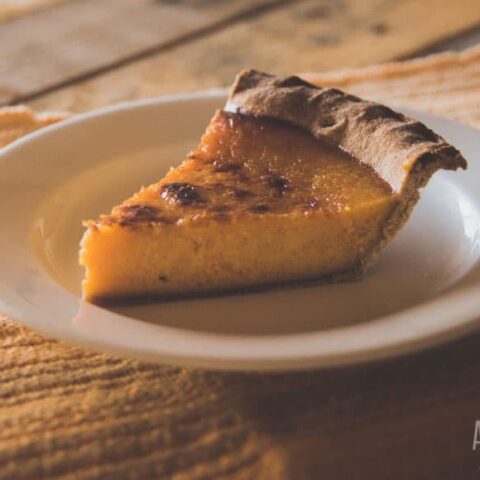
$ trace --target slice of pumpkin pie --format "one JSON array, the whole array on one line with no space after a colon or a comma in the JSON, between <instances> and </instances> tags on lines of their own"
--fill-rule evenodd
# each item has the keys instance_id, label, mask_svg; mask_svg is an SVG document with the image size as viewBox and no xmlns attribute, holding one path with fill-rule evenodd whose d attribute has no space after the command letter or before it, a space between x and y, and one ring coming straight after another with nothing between
<instances>
[{"instance_id":1,"label":"slice of pumpkin pie","mask_svg":"<svg viewBox=\"0 0 480 480\"><path fill-rule=\"evenodd\" d=\"M296 77L277 77L250 70L239 73L224 110L216 112L198 146L179 167L171 170L163 179L141 191L97 220L86 222L86 231L81 243L80 260L86 271L83 287L84 299L97 302L113 302L227 291L315 279L334 281L357 278L374 263L380 252L405 222L419 197L419 190L436 170L466 168L466 162L458 151L422 124L384 106L352 96L335 89L318 88Z\"/></svg>"}]
</instances>

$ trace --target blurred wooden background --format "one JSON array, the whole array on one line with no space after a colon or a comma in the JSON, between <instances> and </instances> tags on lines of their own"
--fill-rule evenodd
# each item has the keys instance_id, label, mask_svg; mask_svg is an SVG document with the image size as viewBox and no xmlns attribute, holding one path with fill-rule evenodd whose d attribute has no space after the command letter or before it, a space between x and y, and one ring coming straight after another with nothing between
<instances>
[{"instance_id":1,"label":"blurred wooden background","mask_svg":"<svg viewBox=\"0 0 480 480\"><path fill-rule=\"evenodd\" d=\"M53 108L80 111L128 99L228 85L238 70L247 66L279 73L329 70L366 65L405 58L450 48L461 48L480 41L480 0L468 0L269 0L2 0L0 4L0 105L28 101L37 108Z\"/></svg>"}]
</instances>

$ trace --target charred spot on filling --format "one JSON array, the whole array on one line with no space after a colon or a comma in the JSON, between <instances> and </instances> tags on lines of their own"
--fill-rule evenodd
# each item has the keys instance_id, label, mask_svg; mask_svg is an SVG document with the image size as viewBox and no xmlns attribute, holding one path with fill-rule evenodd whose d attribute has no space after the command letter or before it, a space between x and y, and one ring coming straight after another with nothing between
<instances>
[{"instance_id":1,"label":"charred spot on filling","mask_svg":"<svg viewBox=\"0 0 480 480\"><path fill-rule=\"evenodd\" d=\"M256 205L252 205L249 210L254 213L265 213L269 211L269 207L267 205L263 204L254 204Z\"/></svg>"},{"instance_id":2,"label":"charred spot on filling","mask_svg":"<svg viewBox=\"0 0 480 480\"><path fill-rule=\"evenodd\" d=\"M147 205L137 204L132 204L128 205L123 205L119 207L122 222L128 223L131 222L147 222L156 221L159 219L158 215L158 211L155 207Z\"/></svg>"},{"instance_id":3,"label":"charred spot on filling","mask_svg":"<svg viewBox=\"0 0 480 480\"><path fill-rule=\"evenodd\" d=\"M166 184L162 186L161 197L168 201L176 203L183 206L190 205L194 203L199 203L203 202L202 196L198 187L188 183L174 182L175 183Z\"/></svg>"},{"instance_id":4,"label":"charred spot on filling","mask_svg":"<svg viewBox=\"0 0 480 480\"><path fill-rule=\"evenodd\" d=\"M252 192L249 191L244 189L234 189L233 191L233 195L236 199L241 200L248 198L252 196Z\"/></svg>"},{"instance_id":5,"label":"charred spot on filling","mask_svg":"<svg viewBox=\"0 0 480 480\"><path fill-rule=\"evenodd\" d=\"M168 280L167 276L163 274L159 274L158 276L158 280L163 282L167 282Z\"/></svg>"},{"instance_id":6,"label":"charred spot on filling","mask_svg":"<svg viewBox=\"0 0 480 480\"><path fill-rule=\"evenodd\" d=\"M217 182L210 184L210 186L209 186L212 191L216 193L224 193L227 188L225 184L218 182Z\"/></svg>"},{"instance_id":7,"label":"charred spot on filling","mask_svg":"<svg viewBox=\"0 0 480 480\"><path fill-rule=\"evenodd\" d=\"M277 176L273 175L271 175L267 177L267 182L270 187L275 190L278 195L281 196L285 194L290 188L290 185L288 180L282 177Z\"/></svg>"},{"instance_id":8,"label":"charred spot on filling","mask_svg":"<svg viewBox=\"0 0 480 480\"><path fill-rule=\"evenodd\" d=\"M216 220L223 221L227 221L231 218L230 215L232 208L231 206L224 204L215 204L217 205L212 205L207 208L208 213L212 215Z\"/></svg>"},{"instance_id":9,"label":"charred spot on filling","mask_svg":"<svg viewBox=\"0 0 480 480\"><path fill-rule=\"evenodd\" d=\"M210 211L213 212L223 213L231 211L233 209L229 206L224 204L216 204L218 205L213 205L207 209Z\"/></svg>"},{"instance_id":10,"label":"charred spot on filling","mask_svg":"<svg viewBox=\"0 0 480 480\"><path fill-rule=\"evenodd\" d=\"M227 162L223 161L219 159L214 160L214 161L212 165L215 172L226 172L237 171L241 169L242 165L237 163Z\"/></svg>"}]
</instances>

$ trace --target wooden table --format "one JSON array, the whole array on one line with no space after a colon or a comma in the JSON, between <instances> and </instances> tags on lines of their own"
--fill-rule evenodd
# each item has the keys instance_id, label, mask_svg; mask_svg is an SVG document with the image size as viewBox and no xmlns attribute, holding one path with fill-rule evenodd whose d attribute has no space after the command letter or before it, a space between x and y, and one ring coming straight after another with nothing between
<instances>
[{"instance_id":1,"label":"wooden table","mask_svg":"<svg viewBox=\"0 0 480 480\"><path fill-rule=\"evenodd\" d=\"M242 68L253 67L279 73L331 70L365 65L409 57L452 45L459 48L479 40L480 6L477 0L403 0L318 0L314 1L262 0L62 0L30 0L32 12L5 10L11 19L0 27L0 105L28 101L33 107L81 111L120 101L170 93L189 91L230 84L234 74ZM42 9L42 4L51 5Z\"/></svg>"},{"instance_id":2,"label":"wooden table","mask_svg":"<svg viewBox=\"0 0 480 480\"><path fill-rule=\"evenodd\" d=\"M320 1L252 0L134 0L36 0L19 5L0 5L0 104L26 103L37 109L81 111L120 101L227 85L238 70L250 66L275 72L319 71L361 66L409 57L452 47L458 49L480 41L480 0L324 0ZM155 391L158 397L178 402L173 410L209 433L213 424L228 430L221 443L235 461L230 469L225 467L222 478L363 479L474 479L480 477L480 452L472 449L475 421L480 418L480 333L451 344L412 356L366 366L322 372L279 375L223 374L162 369L162 390ZM204 399L200 413L192 411L194 392L207 385L210 397ZM177 472L176 478L210 478L200 468L179 474L171 465L164 476ZM251 444L266 446L260 470L251 468L258 452ZM0 419L9 412L0 398ZM3 476L0 445L0 478L20 478ZM157 418L162 419L170 410L166 407ZM58 473L58 478L78 478Z\"/></svg>"}]
</instances>

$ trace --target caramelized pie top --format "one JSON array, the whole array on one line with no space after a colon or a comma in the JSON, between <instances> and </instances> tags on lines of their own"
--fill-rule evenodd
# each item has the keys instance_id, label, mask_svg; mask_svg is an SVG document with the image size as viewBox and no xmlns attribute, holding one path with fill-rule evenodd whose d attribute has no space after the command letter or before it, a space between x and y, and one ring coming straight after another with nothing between
<instances>
[{"instance_id":1,"label":"caramelized pie top","mask_svg":"<svg viewBox=\"0 0 480 480\"><path fill-rule=\"evenodd\" d=\"M125 204L115 208L111 215L102 217L105 223L116 222L126 224L152 222L170 224L209 217L224 221L233 213L255 214L286 213L297 210L306 215L315 210L331 215L392 194L391 188L370 168L361 164L339 149L313 137L310 133L282 122L269 119L257 119L243 115L219 111L210 124L199 145L179 168L171 171L163 180L143 190Z\"/></svg>"}]
</instances>

